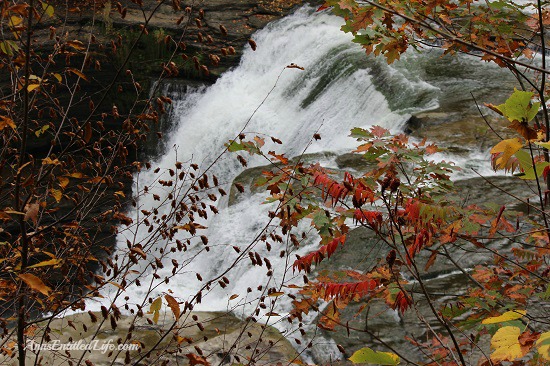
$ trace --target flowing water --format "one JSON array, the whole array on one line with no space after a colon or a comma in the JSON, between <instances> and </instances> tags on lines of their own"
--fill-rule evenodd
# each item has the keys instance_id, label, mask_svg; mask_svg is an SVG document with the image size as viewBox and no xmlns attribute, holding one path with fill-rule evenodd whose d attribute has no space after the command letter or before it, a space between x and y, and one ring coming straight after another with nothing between
<instances>
[{"instance_id":1,"label":"flowing water","mask_svg":"<svg viewBox=\"0 0 550 366\"><path fill-rule=\"evenodd\" d=\"M316 132L323 138L310 144L308 153L331 152L338 154L351 151L355 142L347 136L352 127L383 126L395 133L402 132L411 115L422 111L452 109L475 115L470 102L470 92L483 97L497 98L505 92L496 88L501 84L505 73L472 57L443 57L438 49L430 49L420 53L409 52L399 61L389 67L384 60L367 57L359 47L351 42L351 37L339 30L342 20L306 7L258 32L254 37L258 45L257 51L246 50L239 66L226 73L212 86L195 88L180 95L173 95L172 126L165 153L152 165L165 169L173 167L176 161L192 161L204 167L211 163L223 149L224 143L233 138L242 130L250 136L258 135L266 138L267 148L274 148L290 157L300 155ZM202 285L194 276L198 271L206 281L214 277L238 256L231 246L246 247L269 221L266 213L270 206L261 204L264 194L250 194L230 207L224 199L217 204L220 213L207 221L210 252L205 252L201 243L189 250L183 259L180 253L172 255L181 263L194 254L198 255L187 262L185 273L168 284L161 283L155 290L158 295L169 290L183 300L189 299ZM256 304L247 301L258 296L257 286L267 284L266 267L251 266L249 261L241 261L227 276L231 281L225 289L215 285L198 307L202 310L223 310L234 309L237 314L248 315ZM263 246L257 245L253 250L270 259L274 269L269 286L280 286L283 281L290 282L287 258L279 258L280 247L276 247L270 252ZM212 171L226 187L244 169L230 153L215 164ZM489 172L486 151L472 151L470 155L458 157L462 164L474 164L483 172ZM159 177L150 170L138 176L140 187L150 185ZM290 310L290 301L281 296L275 311L283 316ZM143 238L146 232L119 234L119 244L125 248L126 239ZM140 287L129 287L126 292L130 298L141 298L147 293ZM138 202L141 208L153 207L155 202L147 196ZM249 157L249 166L266 165L265 160ZM317 358L334 350L319 345ZM313 240L296 253L305 253L317 244ZM283 140L283 145L270 146L270 136ZM280 330L287 331L286 322L273 322ZM292 62L306 69L283 69ZM154 193L164 197L167 193L158 187ZM228 301L230 294L239 294L238 298ZM167 257L166 274L172 269ZM250 295L245 292L248 287L254 289ZM332 162L328 157L325 163L330 166ZM447 154L440 159L453 158Z\"/></svg>"}]
</instances>

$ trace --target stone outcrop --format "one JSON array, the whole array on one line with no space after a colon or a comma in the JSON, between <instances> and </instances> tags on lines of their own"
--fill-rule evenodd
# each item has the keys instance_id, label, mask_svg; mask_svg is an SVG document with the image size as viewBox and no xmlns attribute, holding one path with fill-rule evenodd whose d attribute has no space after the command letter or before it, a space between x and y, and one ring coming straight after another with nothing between
<instances>
[{"instance_id":1,"label":"stone outcrop","mask_svg":"<svg viewBox=\"0 0 550 366\"><path fill-rule=\"evenodd\" d=\"M42 329L47 325L51 329L50 338L45 344L62 346L95 347L89 351L72 349L68 354L61 350L40 350L41 364L45 366L66 365L68 360L72 360L75 365L82 356L82 365L90 361L94 366L124 365L127 357L134 363L155 346L159 351L153 351L138 364L145 365L188 365L192 353L200 356L200 351L211 365L247 363L253 354L258 363L274 365L278 363L287 364L294 360L301 359L289 342L273 327L245 321L223 312L194 312L183 315L173 328L174 316L170 313L161 313L157 324L146 321L145 317L134 320L134 316L124 315L119 318L114 330L109 320L102 323L103 318L100 312L94 314L98 321L93 323L88 313L81 313L54 320L50 323L42 322L37 324L37 329ZM140 347L140 350L128 350L125 345L123 351L113 350L123 340L130 347ZM4 365L17 364L16 358L11 361L0 358L0 363ZM33 338L38 344L41 339L42 330L37 330ZM34 363L35 353L28 351L28 361Z\"/></svg>"}]
</instances>

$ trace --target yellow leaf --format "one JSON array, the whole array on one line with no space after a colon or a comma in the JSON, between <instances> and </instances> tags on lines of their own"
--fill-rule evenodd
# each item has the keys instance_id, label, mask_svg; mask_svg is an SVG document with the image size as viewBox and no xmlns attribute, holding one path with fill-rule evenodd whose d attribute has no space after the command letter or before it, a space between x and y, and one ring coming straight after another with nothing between
<instances>
[{"instance_id":1,"label":"yellow leaf","mask_svg":"<svg viewBox=\"0 0 550 366\"><path fill-rule=\"evenodd\" d=\"M170 295L166 294L165 296L166 302L167 300L168 305L172 311L177 322L178 319L179 321L180 315L180 308L178 302Z\"/></svg>"},{"instance_id":2,"label":"yellow leaf","mask_svg":"<svg viewBox=\"0 0 550 366\"><path fill-rule=\"evenodd\" d=\"M51 189L51 194L54 198L58 204L61 200L63 195L61 191L56 189Z\"/></svg>"},{"instance_id":3,"label":"yellow leaf","mask_svg":"<svg viewBox=\"0 0 550 366\"><path fill-rule=\"evenodd\" d=\"M541 356L543 358L546 360L550 361L550 332L545 332L540 335L540 337L536 343L536 344L538 348L538 352Z\"/></svg>"},{"instance_id":4,"label":"yellow leaf","mask_svg":"<svg viewBox=\"0 0 550 366\"><path fill-rule=\"evenodd\" d=\"M85 49L84 45L81 41L77 40L72 40L74 41L67 41L67 45L68 45L78 50L83 50ZM84 76L83 78L85 79Z\"/></svg>"},{"instance_id":5,"label":"yellow leaf","mask_svg":"<svg viewBox=\"0 0 550 366\"><path fill-rule=\"evenodd\" d=\"M526 354L522 349L518 339L521 333L520 327L507 326L499 329L491 339L491 348L495 350L490 357L493 362L504 361L513 361L522 357Z\"/></svg>"},{"instance_id":6,"label":"yellow leaf","mask_svg":"<svg viewBox=\"0 0 550 366\"><path fill-rule=\"evenodd\" d=\"M82 178L83 176L83 174L79 172L77 172L67 175L68 177L77 178Z\"/></svg>"},{"instance_id":7,"label":"yellow leaf","mask_svg":"<svg viewBox=\"0 0 550 366\"><path fill-rule=\"evenodd\" d=\"M58 159L53 159L53 160L49 157L47 157L43 159L42 162L43 165L57 165L61 164Z\"/></svg>"},{"instance_id":8,"label":"yellow leaf","mask_svg":"<svg viewBox=\"0 0 550 366\"><path fill-rule=\"evenodd\" d=\"M17 27L22 24L23 21L21 17L15 15L10 17L9 22L10 27L14 28Z\"/></svg>"},{"instance_id":9,"label":"yellow leaf","mask_svg":"<svg viewBox=\"0 0 550 366\"><path fill-rule=\"evenodd\" d=\"M503 140L496 145L491 149L491 154L502 153L502 155L496 160L496 164L497 168L504 169L507 165L508 161L517 151L521 149L523 145L519 138L513 138L511 139Z\"/></svg>"},{"instance_id":10,"label":"yellow leaf","mask_svg":"<svg viewBox=\"0 0 550 366\"><path fill-rule=\"evenodd\" d=\"M153 301L150 307L150 311L151 313L160 310L162 305L162 298L160 297Z\"/></svg>"},{"instance_id":11,"label":"yellow leaf","mask_svg":"<svg viewBox=\"0 0 550 366\"><path fill-rule=\"evenodd\" d=\"M491 324L504 322L519 319L527 314L525 310L512 310L514 311L509 311L499 316L495 317L490 317L482 321L482 324Z\"/></svg>"},{"instance_id":12,"label":"yellow leaf","mask_svg":"<svg viewBox=\"0 0 550 366\"><path fill-rule=\"evenodd\" d=\"M29 84L27 87L27 89L29 92L34 90L40 87L40 84Z\"/></svg>"},{"instance_id":13,"label":"yellow leaf","mask_svg":"<svg viewBox=\"0 0 550 366\"><path fill-rule=\"evenodd\" d=\"M30 288L43 294L47 296L49 296L51 289L43 283L41 279L40 279L34 275L30 274L26 273L28 274L19 274L19 278L21 278Z\"/></svg>"},{"instance_id":14,"label":"yellow leaf","mask_svg":"<svg viewBox=\"0 0 550 366\"><path fill-rule=\"evenodd\" d=\"M59 81L57 82L61 82L62 80L62 76L58 73L53 73L53 76Z\"/></svg>"},{"instance_id":15,"label":"yellow leaf","mask_svg":"<svg viewBox=\"0 0 550 366\"><path fill-rule=\"evenodd\" d=\"M393 353L389 352L375 351L367 347L365 347L355 352L349 359L352 363L357 364L362 364L367 363L379 365L390 365L394 366L400 364L400 357Z\"/></svg>"},{"instance_id":16,"label":"yellow leaf","mask_svg":"<svg viewBox=\"0 0 550 366\"><path fill-rule=\"evenodd\" d=\"M61 261L58 259L53 259L45 261L44 261L30 266L26 268L34 268L48 266L54 266L60 263Z\"/></svg>"}]
</instances>

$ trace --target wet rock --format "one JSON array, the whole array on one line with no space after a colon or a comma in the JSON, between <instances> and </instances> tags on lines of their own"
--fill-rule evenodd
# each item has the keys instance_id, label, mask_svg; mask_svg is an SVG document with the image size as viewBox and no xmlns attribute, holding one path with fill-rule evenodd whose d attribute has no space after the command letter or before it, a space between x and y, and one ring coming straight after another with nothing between
<instances>
[{"instance_id":1,"label":"wet rock","mask_svg":"<svg viewBox=\"0 0 550 366\"><path fill-rule=\"evenodd\" d=\"M483 151L497 144L500 140L499 135L503 138L510 138L514 136L514 132L506 127L510 124L505 120L492 115L488 115L484 118L478 115L466 115L462 112L447 112L433 111L416 114L412 116L407 123L405 130L410 135L421 139L425 138L452 152L458 152L465 153L471 151Z\"/></svg>"},{"instance_id":2,"label":"wet rock","mask_svg":"<svg viewBox=\"0 0 550 366\"><path fill-rule=\"evenodd\" d=\"M228 205L231 206L240 201L241 197L246 197L253 194L264 192L267 198L268 193L266 190L266 186L261 186L257 184L259 179L262 177L262 172L267 171L275 171L279 165L275 163L273 164L249 168L243 171L238 175L234 179L230 189ZM305 154L299 157L295 157L290 160L289 164L296 164L300 161L304 163L304 166L320 162L327 162L330 164L321 164L332 166L335 158L337 158L336 154L329 152L322 152L320 153ZM236 184L241 184L245 190L242 194L236 189Z\"/></svg>"}]
</instances>

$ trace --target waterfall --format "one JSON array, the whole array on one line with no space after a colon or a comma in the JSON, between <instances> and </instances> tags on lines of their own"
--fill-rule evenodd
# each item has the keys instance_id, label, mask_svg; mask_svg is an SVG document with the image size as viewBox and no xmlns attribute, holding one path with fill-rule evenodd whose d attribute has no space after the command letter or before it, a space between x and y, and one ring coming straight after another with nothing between
<instances>
[{"instance_id":1,"label":"waterfall","mask_svg":"<svg viewBox=\"0 0 550 366\"><path fill-rule=\"evenodd\" d=\"M347 136L351 128L379 125L395 133L401 132L411 114L436 108L441 104L443 82L429 68L442 64L440 52L434 50L420 54L406 54L398 64L388 66L383 59L367 58L359 45L351 43L351 36L340 31L342 20L326 13L316 13L312 8L304 7L293 14L269 25L254 35L258 50L246 49L239 66L227 72L212 86L195 88L174 99L171 115L173 128L167 133L166 152L152 164L153 168L136 176L136 186L150 186L178 161L198 163L201 167L209 166L224 149L224 144L243 130L248 137L257 135L264 138L268 149L276 149L290 157L300 155L316 132L323 138L312 142L307 153L329 152L337 154L350 151L356 143ZM232 246L245 247L269 221L267 213L271 206L263 204L266 194L250 194L230 207L226 199L218 202L219 215L212 216L205 224L209 228L201 233L209 237L210 252L205 252L201 243L183 253L171 253L166 256L166 275L171 271L170 259L186 264L185 272L166 284L158 280L152 298L169 290L182 301L191 298L202 285L195 277L198 272L206 280L213 278L238 256ZM195 310L232 310L238 315L249 315L253 305L248 301L259 296L258 286L267 284L266 267L251 266L250 261L242 261L226 275L231 282L224 288L214 285ZM261 243L252 249L270 260L274 268L269 286L292 282L291 262L278 256L284 245L275 243L270 252ZM233 154L224 154L211 171L226 188L243 169ZM138 241L147 234L142 231L118 234L119 247L126 248L126 239ZM140 299L147 295L147 287L129 286L125 293L132 299ZM281 295L275 311L284 316L291 308L290 299ZM140 210L156 206L150 194L137 200ZM310 242L295 253L302 255L318 245L312 235ZM249 166L266 165L266 160L246 155ZM289 331L286 322L272 321L273 325L284 331ZM154 188L154 193L163 198L168 194L161 188ZM270 137L280 138L284 145L271 144ZM292 62L305 69L284 69ZM460 62L470 64L477 62L463 57ZM483 74L497 73L492 68L487 67ZM153 171L157 166L161 169L159 175ZM228 301L232 294L240 296ZM328 158L326 165L334 163ZM247 295L248 287L254 290Z\"/></svg>"}]
</instances>

